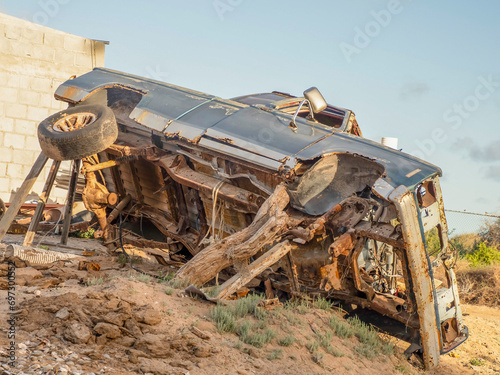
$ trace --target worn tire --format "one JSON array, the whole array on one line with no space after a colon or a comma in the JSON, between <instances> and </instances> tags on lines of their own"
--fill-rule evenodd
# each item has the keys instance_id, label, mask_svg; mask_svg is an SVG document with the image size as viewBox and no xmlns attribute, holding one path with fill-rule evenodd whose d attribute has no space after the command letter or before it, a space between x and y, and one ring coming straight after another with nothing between
<instances>
[{"instance_id":1,"label":"worn tire","mask_svg":"<svg viewBox=\"0 0 500 375\"><path fill-rule=\"evenodd\" d=\"M118 135L118 129L115 117L113 111L107 106L93 104L91 105L82 105L69 108L50 116L41 122L38 127L38 139L43 153L48 157L55 160L71 160L80 159L95 154L104 150L114 143Z\"/></svg>"}]
</instances>

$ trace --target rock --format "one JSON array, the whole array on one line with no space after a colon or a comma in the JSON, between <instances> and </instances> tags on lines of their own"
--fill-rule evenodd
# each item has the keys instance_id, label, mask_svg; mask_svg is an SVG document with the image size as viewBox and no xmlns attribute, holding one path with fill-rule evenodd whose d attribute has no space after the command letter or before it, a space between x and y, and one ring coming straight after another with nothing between
<instances>
[{"instance_id":1,"label":"rock","mask_svg":"<svg viewBox=\"0 0 500 375\"><path fill-rule=\"evenodd\" d=\"M14 256L10 256L8 260L14 264L16 268L16 276L19 269L27 267L30 267L30 263L27 261L23 260L18 257Z\"/></svg>"},{"instance_id":2,"label":"rock","mask_svg":"<svg viewBox=\"0 0 500 375\"><path fill-rule=\"evenodd\" d=\"M41 295L41 291L40 290L36 290L34 293L36 297L40 297Z\"/></svg>"},{"instance_id":3,"label":"rock","mask_svg":"<svg viewBox=\"0 0 500 375\"><path fill-rule=\"evenodd\" d=\"M42 279L38 279L30 281L27 282L27 285L31 286L35 286L41 289L46 289L52 286L59 285L61 282L61 280L53 277L45 277Z\"/></svg>"},{"instance_id":4,"label":"rock","mask_svg":"<svg viewBox=\"0 0 500 375\"><path fill-rule=\"evenodd\" d=\"M141 358L140 361L139 370L144 373L151 373L155 375L184 375L189 373L189 371L184 369L177 368L173 368L163 361L158 359Z\"/></svg>"},{"instance_id":5,"label":"rock","mask_svg":"<svg viewBox=\"0 0 500 375\"><path fill-rule=\"evenodd\" d=\"M202 346L198 345L193 348L193 352L196 357L203 358L207 357L212 356L212 354L209 346Z\"/></svg>"},{"instance_id":6,"label":"rock","mask_svg":"<svg viewBox=\"0 0 500 375\"><path fill-rule=\"evenodd\" d=\"M67 307L65 307L61 309L55 314L56 319L57 318L63 320L67 319L69 317L70 313Z\"/></svg>"},{"instance_id":7,"label":"rock","mask_svg":"<svg viewBox=\"0 0 500 375\"><path fill-rule=\"evenodd\" d=\"M23 343L19 343L18 346L19 349L23 350L27 349L27 345Z\"/></svg>"},{"instance_id":8,"label":"rock","mask_svg":"<svg viewBox=\"0 0 500 375\"><path fill-rule=\"evenodd\" d=\"M173 367L178 368L182 368L187 370L191 370L193 368L193 364L191 362L176 360L175 361L171 361L169 364Z\"/></svg>"},{"instance_id":9,"label":"rock","mask_svg":"<svg viewBox=\"0 0 500 375\"><path fill-rule=\"evenodd\" d=\"M135 364L139 363L139 359L142 358L151 358L150 356L142 351L130 348L131 349L127 349L128 359L130 362Z\"/></svg>"},{"instance_id":10,"label":"rock","mask_svg":"<svg viewBox=\"0 0 500 375\"><path fill-rule=\"evenodd\" d=\"M260 354L259 351L253 348L250 348L248 351L248 353L251 357L256 358L260 358Z\"/></svg>"},{"instance_id":11,"label":"rock","mask_svg":"<svg viewBox=\"0 0 500 375\"><path fill-rule=\"evenodd\" d=\"M28 283L34 280L43 278L43 274L39 271L31 267L24 267L26 268L22 268L16 269L16 281L17 285L20 279L22 279L27 283Z\"/></svg>"},{"instance_id":12,"label":"rock","mask_svg":"<svg viewBox=\"0 0 500 375\"><path fill-rule=\"evenodd\" d=\"M211 337L209 334L195 327L192 327L191 329L192 333L201 338L205 340L209 340Z\"/></svg>"},{"instance_id":13,"label":"rock","mask_svg":"<svg viewBox=\"0 0 500 375\"><path fill-rule=\"evenodd\" d=\"M113 298L104 305L105 308L110 310L114 310L114 309L118 308L118 306L120 302L120 300L116 298Z\"/></svg>"},{"instance_id":14,"label":"rock","mask_svg":"<svg viewBox=\"0 0 500 375\"><path fill-rule=\"evenodd\" d=\"M131 334L135 336L136 337L138 337L142 335L142 333L140 329L134 319L128 319L125 323L125 328L131 332Z\"/></svg>"},{"instance_id":15,"label":"rock","mask_svg":"<svg viewBox=\"0 0 500 375\"><path fill-rule=\"evenodd\" d=\"M139 338L138 338L134 346L134 349L142 351L154 357L160 357L165 358L172 357L173 354L171 350L167 340L162 340L159 336L151 334L146 334Z\"/></svg>"},{"instance_id":16,"label":"rock","mask_svg":"<svg viewBox=\"0 0 500 375\"><path fill-rule=\"evenodd\" d=\"M94 331L101 335L111 339L113 339L117 338L121 336L121 332L119 327L113 324L106 323L102 322L100 322L94 327Z\"/></svg>"},{"instance_id":17,"label":"rock","mask_svg":"<svg viewBox=\"0 0 500 375\"><path fill-rule=\"evenodd\" d=\"M35 331L35 335L39 338L42 338L47 337L52 335L47 329L43 328L42 328L37 331Z\"/></svg>"},{"instance_id":18,"label":"rock","mask_svg":"<svg viewBox=\"0 0 500 375\"><path fill-rule=\"evenodd\" d=\"M125 321L130 318L130 315L122 313L116 312L109 312L102 317L102 320L105 322L116 325L120 327L122 327L123 326Z\"/></svg>"},{"instance_id":19,"label":"rock","mask_svg":"<svg viewBox=\"0 0 500 375\"><path fill-rule=\"evenodd\" d=\"M136 319L140 322L150 325L156 325L160 323L162 319L162 317L161 313L153 309L149 309L145 310L142 310L136 313Z\"/></svg>"},{"instance_id":20,"label":"rock","mask_svg":"<svg viewBox=\"0 0 500 375\"><path fill-rule=\"evenodd\" d=\"M117 308L117 311L130 315L132 315L132 308L130 303L123 300L121 300Z\"/></svg>"},{"instance_id":21,"label":"rock","mask_svg":"<svg viewBox=\"0 0 500 375\"><path fill-rule=\"evenodd\" d=\"M89 339L91 335L90 329L86 326L76 321L72 321L65 330L63 334L64 338L71 342L75 344L82 344L86 343Z\"/></svg>"},{"instance_id":22,"label":"rock","mask_svg":"<svg viewBox=\"0 0 500 375\"><path fill-rule=\"evenodd\" d=\"M128 336L123 336L121 337L116 339L113 343L126 347L130 347L135 344L136 339L132 337Z\"/></svg>"},{"instance_id":23,"label":"rock","mask_svg":"<svg viewBox=\"0 0 500 375\"><path fill-rule=\"evenodd\" d=\"M109 339L105 336L100 336L98 337L97 338L95 343L99 346L102 346L106 344L107 343Z\"/></svg>"},{"instance_id":24,"label":"rock","mask_svg":"<svg viewBox=\"0 0 500 375\"><path fill-rule=\"evenodd\" d=\"M95 350L91 350L91 351L92 352L88 353L88 357L93 360L98 360L102 358L103 353L99 351Z\"/></svg>"}]
</instances>

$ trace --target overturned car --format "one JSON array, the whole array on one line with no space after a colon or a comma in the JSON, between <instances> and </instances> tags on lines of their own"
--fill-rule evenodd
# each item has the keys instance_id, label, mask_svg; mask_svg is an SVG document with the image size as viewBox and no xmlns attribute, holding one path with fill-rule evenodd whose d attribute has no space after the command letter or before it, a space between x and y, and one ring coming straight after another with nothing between
<instances>
[{"instance_id":1,"label":"overturned car","mask_svg":"<svg viewBox=\"0 0 500 375\"><path fill-rule=\"evenodd\" d=\"M105 69L95 69L86 74L63 83L55 93L56 98L69 103L68 109L49 117L38 126L39 142L45 155L54 160L82 160L86 184L82 195L87 208L95 212L107 244L121 240L122 224L115 224L120 212L142 224L146 220L157 228L156 235L137 237L136 242L160 249L156 255L180 265L175 277L199 286L216 279L222 281L218 299L228 298L242 287L268 288L284 298L304 295L324 297L378 312L410 331L411 351L421 351L427 368L437 365L441 354L453 349L467 338L468 332L463 323L454 270L456 254L448 242L447 227L439 181L440 168L364 138L352 111L327 104L316 88L305 90L303 99L279 92L245 96L227 100L168 84ZM440 249L431 251L426 248L426 234L436 230L440 240Z\"/></svg>"}]
</instances>

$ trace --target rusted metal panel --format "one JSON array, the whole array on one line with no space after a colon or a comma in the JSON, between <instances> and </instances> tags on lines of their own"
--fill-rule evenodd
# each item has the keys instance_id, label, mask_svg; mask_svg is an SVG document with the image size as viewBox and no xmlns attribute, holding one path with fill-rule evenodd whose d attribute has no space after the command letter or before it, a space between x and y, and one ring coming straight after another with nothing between
<instances>
[{"instance_id":1,"label":"rusted metal panel","mask_svg":"<svg viewBox=\"0 0 500 375\"><path fill-rule=\"evenodd\" d=\"M418 221L418 213L416 204L412 194L405 186L401 186L393 191L389 198L397 207L399 219L403 228L403 238L405 242L408 259L408 264L411 274L413 285L413 292L415 296L420 324L420 333L424 355L424 364L426 368L430 368L438 366L441 346L440 334L437 321L432 280L429 273L429 267L424 244Z\"/></svg>"},{"instance_id":2,"label":"rusted metal panel","mask_svg":"<svg viewBox=\"0 0 500 375\"><path fill-rule=\"evenodd\" d=\"M282 163L273 159L254 153L247 149L243 149L237 148L232 145L222 142L213 140L206 138L202 138L198 144L207 148L211 150L222 152L234 158L251 162L264 167L269 168L272 170L278 170L282 165Z\"/></svg>"},{"instance_id":3,"label":"rusted metal panel","mask_svg":"<svg viewBox=\"0 0 500 375\"><path fill-rule=\"evenodd\" d=\"M160 158L159 162L169 173L173 179L180 183L211 195L212 190L222 181L212 177L198 173L188 167L181 157L177 163L176 160L177 156L167 155ZM257 212L259 206L257 202L260 201L258 196L253 193L249 192L230 184L222 184L220 188L220 196L222 199L226 199L240 207L245 208L251 212Z\"/></svg>"},{"instance_id":4,"label":"rusted metal panel","mask_svg":"<svg viewBox=\"0 0 500 375\"><path fill-rule=\"evenodd\" d=\"M430 176L438 175L442 174L441 169L429 163L423 161L412 156L385 146L373 141L353 135L341 132L337 132L323 139L309 147L293 157L299 160L308 160L319 156L345 152L353 154L361 155L374 161L382 165L385 170L385 176L383 176L385 182L394 188L403 185L409 188L414 186ZM422 169L419 173L409 177L405 176L410 172L416 169Z\"/></svg>"}]
</instances>

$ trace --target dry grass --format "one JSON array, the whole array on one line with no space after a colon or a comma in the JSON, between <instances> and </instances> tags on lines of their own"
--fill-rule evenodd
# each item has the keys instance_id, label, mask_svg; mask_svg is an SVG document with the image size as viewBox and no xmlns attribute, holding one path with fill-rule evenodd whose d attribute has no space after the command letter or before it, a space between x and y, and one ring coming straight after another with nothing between
<instances>
[{"instance_id":1,"label":"dry grass","mask_svg":"<svg viewBox=\"0 0 500 375\"><path fill-rule=\"evenodd\" d=\"M472 304L489 306L491 307L500 306L500 265L497 264L488 266L478 267L471 267L469 263L464 260L460 260L457 265L456 271L460 297L462 302Z\"/></svg>"}]
</instances>

